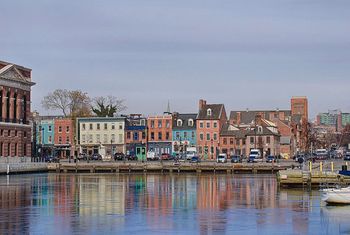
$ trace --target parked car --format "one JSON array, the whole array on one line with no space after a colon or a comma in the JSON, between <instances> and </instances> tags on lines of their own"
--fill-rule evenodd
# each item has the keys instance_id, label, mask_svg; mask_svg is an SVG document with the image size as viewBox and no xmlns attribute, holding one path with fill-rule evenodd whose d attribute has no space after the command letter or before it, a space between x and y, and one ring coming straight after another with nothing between
<instances>
[{"instance_id":1,"label":"parked car","mask_svg":"<svg viewBox=\"0 0 350 235\"><path fill-rule=\"evenodd\" d=\"M226 163L227 161L227 155L224 153L222 153L218 155L217 158L217 163Z\"/></svg>"},{"instance_id":2,"label":"parked car","mask_svg":"<svg viewBox=\"0 0 350 235\"><path fill-rule=\"evenodd\" d=\"M125 155L123 153L119 152L118 152L114 154L114 160L116 161L120 161L125 160Z\"/></svg>"},{"instance_id":3,"label":"parked car","mask_svg":"<svg viewBox=\"0 0 350 235\"><path fill-rule=\"evenodd\" d=\"M170 154L166 153L162 153L161 156L161 160L171 160L172 158Z\"/></svg>"},{"instance_id":4,"label":"parked car","mask_svg":"<svg viewBox=\"0 0 350 235\"><path fill-rule=\"evenodd\" d=\"M102 161L102 156L100 154L96 153L91 156L91 160L98 161Z\"/></svg>"},{"instance_id":5,"label":"parked car","mask_svg":"<svg viewBox=\"0 0 350 235\"><path fill-rule=\"evenodd\" d=\"M276 160L275 156L269 155L268 157L267 155L266 162L269 163L276 162Z\"/></svg>"},{"instance_id":6,"label":"parked car","mask_svg":"<svg viewBox=\"0 0 350 235\"><path fill-rule=\"evenodd\" d=\"M231 158L231 163L239 163L243 161L241 159L240 156L236 155L233 155L229 158Z\"/></svg>"},{"instance_id":7,"label":"parked car","mask_svg":"<svg viewBox=\"0 0 350 235\"><path fill-rule=\"evenodd\" d=\"M59 161L59 157L50 155L49 156L45 156L45 162L54 163L58 163Z\"/></svg>"},{"instance_id":8,"label":"parked car","mask_svg":"<svg viewBox=\"0 0 350 235\"><path fill-rule=\"evenodd\" d=\"M347 152L344 157L344 161L350 161L350 152Z\"/></svg>"},{"instance_id":9,"label":"parked car","mask_svg":"<svg viewBox=\"0 0 350 235\"><path fill-rule=\"evenodd\" d=\"M159 160L159 156L154 152L153 151L149 151L148 153L147 151L147 156L146 157L147 161L154 161Z\"/></svg>"},{"instance_id":10,"label":"parked car","mask_svg":"<svg viewBox=\"0 0 350 235\"><path fill-rule=\"evenodd\" d=\"M137 161L138 159L136 155L128 155L127 158L129 161Z\"/></svg>"},{"instance_id":11,"label":"parked car","mask_svg":"<svg viewBox=\"0 0 350 235\"><path fill-rule=\"evenodd\" d=\"M200 161L200 160L199 156L193 156L190 161L192 163L199 163Z\"/></svg>"},{"instance_id":12,"label":"parked car","mask_svg":"<svg viewBox=\"0 0 350 235\"><path fill-rule=\"evenodd\" d=\"M82 161L82 160L86 161L87 160L87 156L86 153L81 153L77 156L77 160Z\"/></svg>"}]
</instances>

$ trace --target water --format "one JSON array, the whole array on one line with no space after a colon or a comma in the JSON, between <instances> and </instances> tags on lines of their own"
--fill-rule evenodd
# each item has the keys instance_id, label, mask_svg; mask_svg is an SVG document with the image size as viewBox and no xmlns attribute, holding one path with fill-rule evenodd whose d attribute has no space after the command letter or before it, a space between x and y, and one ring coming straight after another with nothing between
<instances>
[{"instance_id":1,"label":"water","mask_svg":"<svg viewBox=\"0 0 350 235\"><path fill-rule=\"evenodd\" d=\"M71 174L39 174L35 175L0 176L0 234L134 234L321 234L350 234L350 207L330 207L323 204L320 200L320 195L318 191L307 191L296 189L279 189L274 176L270 175L259 175L255 176L241 175L162 175L84 174L75 175Z\"/></svg>"}]
</instances>

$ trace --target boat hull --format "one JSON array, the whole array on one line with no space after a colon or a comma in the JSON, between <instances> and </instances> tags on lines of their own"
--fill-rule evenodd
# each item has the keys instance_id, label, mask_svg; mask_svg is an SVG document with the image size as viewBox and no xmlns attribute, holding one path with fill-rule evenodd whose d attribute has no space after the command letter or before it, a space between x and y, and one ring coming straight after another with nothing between
<instances>
[{"instance_id":1,"label":"boat hull","mask_svg":"<svg viewBox=\"0 0 350 235\"><path fill-rule=\"evenodd\" d=\"M331 189L326 189L322 190L322 200L327 203L330 204L350 204L350 188L348 187L349 188Z\"/></svg>"}]
</instances>

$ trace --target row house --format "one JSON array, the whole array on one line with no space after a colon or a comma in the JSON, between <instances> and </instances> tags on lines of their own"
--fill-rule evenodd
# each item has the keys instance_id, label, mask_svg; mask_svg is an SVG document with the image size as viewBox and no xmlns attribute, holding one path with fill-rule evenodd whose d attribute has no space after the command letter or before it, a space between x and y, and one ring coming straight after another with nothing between
<instances>
[{"instance_id":1,"label":"row house","mask_svg":"<svg viewBox=\"0 0 350 235\"><path fill-rule=\"evenodd\" d=\"M197 143L196 130L196 120L197 114L185 114L173 113L173 119L172 138L173 152L179 154L185 153L188 147L196 147Z\"/></svg>"},{"instance_id":2,"label":"row house","mask_svg":"<svg viewBox=\"0 0 350 235\"><path fill-rule=\"evenodd\" d=\"M125 135L124 137L125 130L125 117L91 117L87 118L77 118L77 133L78 141L79 153L84 153L90 155L98 153L103 154L110 156L117 152L125 153Z\"/></svg>"},{"instance_id":3,"label":"row house","mask_svg":"<svg viewBox=\"0 0 350 235\"><path fill-rule=\"evenodd\" d=\"M148 151L153 151L158 154L161 155L159 154L165 153L172 154L172 120L173 116L169 113L164 113L164 115L148 117L147 121L148 131Z\"/></svg>"},{"instance_id":4,"label":"row house","mask_svg":"<svg viewBox=\"0 0 350 235\"><path fill-rule=\"evenodd\" d=\"M147 119L141 116L143 115L140 114L131 114L126 118L125 131L125 137L126 151L127 155L131 155L135 156L140 160L146 160L147 140Z\"/></svg>"},{"instance_id":5,"label":"row house","mask_svg":"<svg viewBox=\"0 0 350 235\"><path fill-rule=\"evenodd\" d=\"M54 118L48 117L42 117L42 119L38 121L37 120L36 129L36 140L38 148L38 152L39 156L45 156L54 155L54 139L55 133L54 122Z\"/></svg>"},{"instance_id":6,"label":"row house","mask_svg":"<svg viewBox=\"0 0 350 235\"><path fill-rule=\"evenodd\" d=\"M31 157L31 126L29 122L30 117L31 91L31 87L35 84L31 78L31 69L18 65L2 61L0 61L0 138L0 162L2 157L13 157L10 159L6 159L6 161L17 161L15 157Z\"/></svg>"},{"instance_id":7,"label":"row house","mask_svg":"<svg viewBox=\"0 0 350 235\"><path fill-rule=\"evenodd\" d=\"M216 159L217 154L219 153L219 149L220 141L219 137L222 126L227 122L227 118L225 108L223 104L207 104L205 100L199 100L199 111L197 115L196 121L197 127L197 143L198 153L202 159Z\"/></svg>"},{"instance_id":8,"label":"row house","mask_svg":"<svg viewBox=\"0 0 350 235\"><path fill-rule=\"evenodd\" d=\"M227 123L225 124L224 124L220 133L220 151L221 153L225 153L229 156L236 155L242 156L246 156L247 155L246 148L246 131L238 128L233 125Z\"/></svg>"},{"instance_id":9,"label":"row house","mask_svg":"<svg viewBox=\"0 0 350 235\"><path fill-rule=\"evenodd\" d=\"M68 118L58 118L54 119L54 144L55 156L59 156L61 158L69 158L70 156L77 155L75 154L74 133L74 123L72 119Z\"/></svg>"}]
</instances>

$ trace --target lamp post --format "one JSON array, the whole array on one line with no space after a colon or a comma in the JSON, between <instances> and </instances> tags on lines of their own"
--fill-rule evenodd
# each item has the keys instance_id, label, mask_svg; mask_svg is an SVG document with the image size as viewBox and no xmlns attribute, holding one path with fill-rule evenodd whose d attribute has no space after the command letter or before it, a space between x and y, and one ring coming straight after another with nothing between
<instances>
[{"instance_id":1,"label":"lamp post","mask_svg":"<svg viewBox=\"0 0 350 235\"><path fill-rule=\"evenodd\" d=\"M44 128L41 129L42 134L41 143L41 161L43 161L43 156L44 158L43 154L44 156Z\"/></svg>"}]
</instances>

